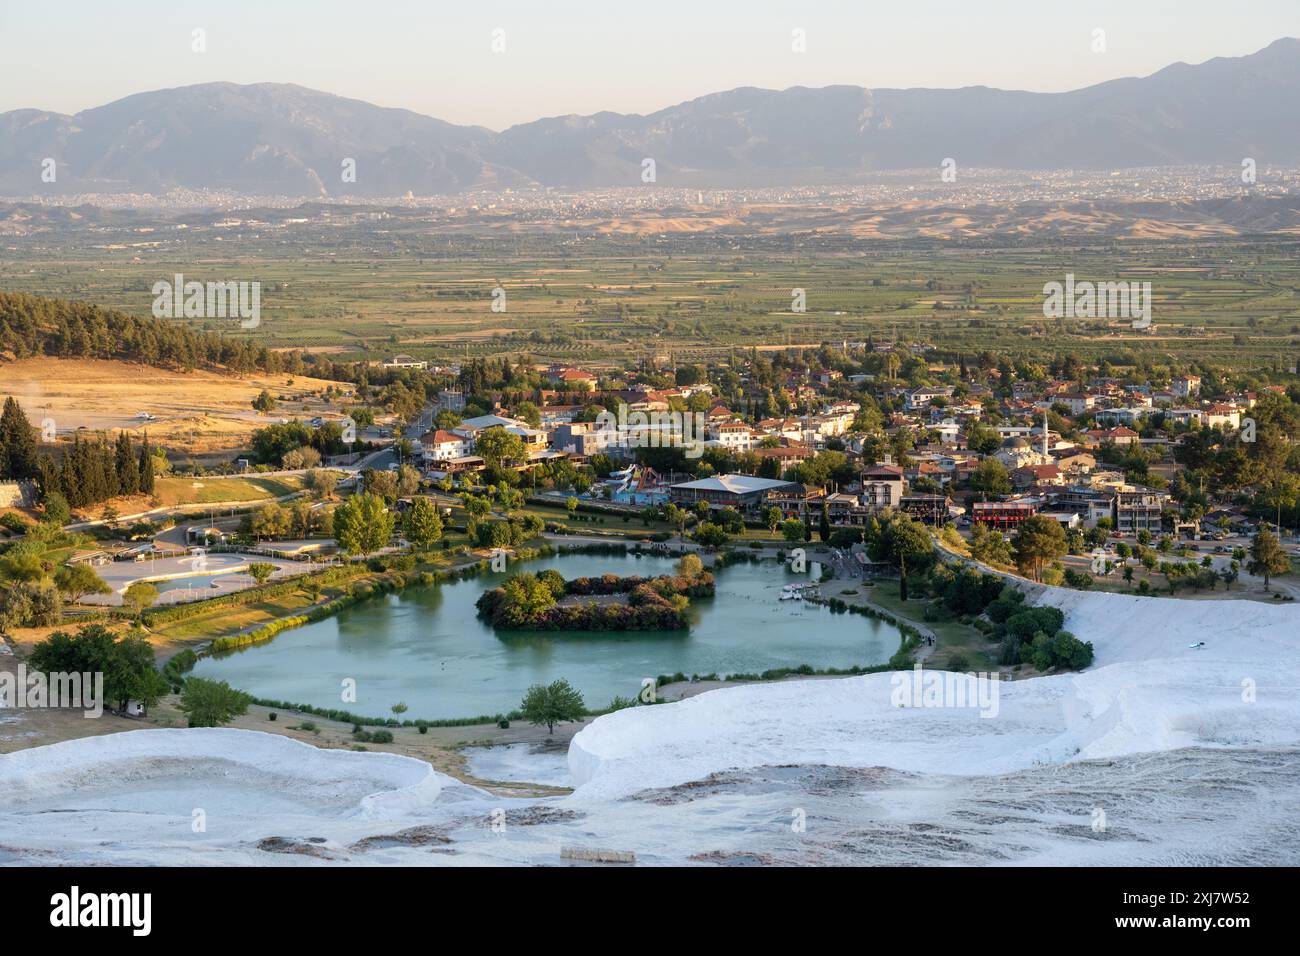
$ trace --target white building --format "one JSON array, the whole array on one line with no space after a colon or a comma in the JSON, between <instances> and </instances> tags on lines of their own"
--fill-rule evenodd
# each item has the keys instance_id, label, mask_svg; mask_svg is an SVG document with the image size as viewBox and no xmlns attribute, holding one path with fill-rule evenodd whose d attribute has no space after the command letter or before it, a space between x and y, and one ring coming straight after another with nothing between
<instances>
[{"instance_id":1,"label":"white building","mask_svg":"<svg viewBox=\"0 0 1300 956\"><path fill-rule=\"evenodd\" d=\"M714 433L710 436L720 447L733 451L749 451L760 439L747 424L739 422L726 422L713 426L710 430Z\"/></svg>"},{"instance_id":2,"label":"white building","mask_svg":"<svg viewBox=\"0 0 1300 956\"><path fill-rule=\"evenodd\" d=\"M425 459L429 461L443 461L468 455L474 446L472 440L455 432L439 429L423 434L420 439Z\"/></svg>"}]
</instances>

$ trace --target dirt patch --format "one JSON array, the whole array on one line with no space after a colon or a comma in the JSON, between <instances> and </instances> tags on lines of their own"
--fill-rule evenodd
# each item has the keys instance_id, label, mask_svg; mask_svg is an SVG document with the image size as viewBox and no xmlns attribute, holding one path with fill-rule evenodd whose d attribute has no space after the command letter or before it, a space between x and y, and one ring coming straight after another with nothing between
<instances>
[{"instance_id":1,"label":"dirt patch","mask_svg":"<svg viewBox=\"0 0 1300 956\"><path fill-rule=\"evenodd\" d=\"M384 849L396 847L418 847L451 844L453 840L440 828L426 825L408 828L393 834L369 836L357 841L351 845L350 849L357 852L364 852L375 849Z\"/></svg>"},{"instance_id":2,"label":"dirt patch","mask_svg":"<svg viewBox=\"0 0 1300 956\"><path fill-rule=\"evenodd\" d=\"M479 825L490 827L494 825L519 826L530 826L557 823L582 819L585 815L572 810L540 805L506 810L503 815L495 817L490 816L483 818Z\"/></svg>"},{"instance_id":3,"label":"dirt patch","mask_svg":"<svg viewBox=\"0 0 1300 956\"><path fill-rule=\"evenodd\" d=\"M324 838L310 838L303 840L278 836L269 836L258 841L255 845L258 850L271 853L305 856L325 860L335 860L339 858L330 853L318 844L325 842Z\"/></svg>"}]
</instances>

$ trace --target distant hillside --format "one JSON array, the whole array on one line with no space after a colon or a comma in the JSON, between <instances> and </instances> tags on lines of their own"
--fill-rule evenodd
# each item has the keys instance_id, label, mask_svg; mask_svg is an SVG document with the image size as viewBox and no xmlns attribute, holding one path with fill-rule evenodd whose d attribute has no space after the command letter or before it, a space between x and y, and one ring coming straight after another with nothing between
<instances>
[{"instance_id":1,"label":"distant hillside","mask_svg":"<svg viewBox=\"0 0 1300 956\"><path fill-rule=\"evenodd\" d=\"M1121 79L1066 93L1032 93L976 87L949 90L836 87L775 91L747 88L712 94L646 116L612 113L546 118L496 133L289 85L213 83L138 94L70 116L25 108L0 115L0 193L157 191L172 187L228 189L250 194L314 197L422 195L518 184L585 187L638 183L643 158L655 158L659 183L696 186L791 185L848 182L868 171L936 166L947 156L962 165L1018 169L1101 169L1156 165L1238 163L1248 155L1262 164L1300 165L1300 40L1285 38L1250 56L1172 65L1146 78ZM52 188L40 182L40 163L55 158L59 177ZM344 181L341 163L356 160L356 182Z\"/></svg>"}]
</instances>

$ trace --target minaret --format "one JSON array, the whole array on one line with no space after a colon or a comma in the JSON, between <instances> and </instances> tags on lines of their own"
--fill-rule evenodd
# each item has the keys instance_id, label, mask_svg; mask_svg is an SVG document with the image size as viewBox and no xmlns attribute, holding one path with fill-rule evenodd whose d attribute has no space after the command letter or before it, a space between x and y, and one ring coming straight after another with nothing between
<instances>
[{"instance_id":1,"label":"minaret","mask_svg":"<svg viewBox=\"0 0 1300 956\"><path fill-rule=\"evenodd\" d=\"M1048 431L1048 409L1044 408L1042 448L1042 455L1044 460L1044 464L1050 463Z\"/></svg>"}]
</instances>

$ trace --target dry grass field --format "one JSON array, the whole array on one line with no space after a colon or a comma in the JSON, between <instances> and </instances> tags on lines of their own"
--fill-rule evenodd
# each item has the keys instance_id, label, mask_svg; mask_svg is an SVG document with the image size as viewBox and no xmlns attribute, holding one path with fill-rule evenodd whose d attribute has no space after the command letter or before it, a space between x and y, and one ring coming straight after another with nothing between
<instances>
[{"instance_id":1,"label":"dry grass field","mask_svg":"<svg viewBox=\"0 0 1300 956\"><path fill-rule=\"evenodd\" d=\"M0 364L0 397L12 395L19 401L31 422L39 428L49 418L60 441L68 440L78 430L115 432L127 428L137 440L147 432L150 441L167 449L173 460L199 459L246 445L248 438L255 429L285 417L308 415L341 416L342 406L326 404L317 394L333 383L303 376L273 375L234 376L203 371L173 372L117 361L43 358L32 358ZM251 402L264 389L288 400L268 416L252 410ZM140 417L141 412L154 416L151 421Z\"/></svg>"}]
</instances>

